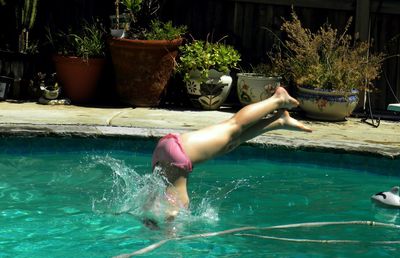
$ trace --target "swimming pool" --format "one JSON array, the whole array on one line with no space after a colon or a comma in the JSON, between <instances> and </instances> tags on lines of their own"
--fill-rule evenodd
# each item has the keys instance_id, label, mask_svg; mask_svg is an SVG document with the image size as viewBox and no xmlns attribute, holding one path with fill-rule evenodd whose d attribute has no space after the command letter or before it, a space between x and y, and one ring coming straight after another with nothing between
<instances>
[{"instance_id":1,"label":"swimming pool","mask_svg":"<svg viewBox=\"0 0 400 258\"><path fill-rule=\"evenodd\" d=\"M264 227L296 223L313 222L369 220L387 223L400 224L399 210L388 210L371 205L370 196L379 191L388 190L391 186L400 184L399 175L400 161L369 156L274 149L260 149L244 145L229 155L197 166L190 177L189 190L192 201L189 214L183 214L171 225L164 225L161 230L150 230L141 223L140 205L149 190L156 188L158 181L149 175L151 155L155 142L149 140L105 138L30 138L6 137L0 139L0 251L0 257L110 257L140 249L164 239L249 226ZM379 244L370 242L400 240L399 229L358 225L336 225L334 226L280 229L264 231L257 230L242 232L250 235L229 234L221 236L171 241L143 256L147 257L395 257L400 249L398 244ZM260 235L289 239L356 240L362 243L329 243L291 242L282 240L259 238ZM155 183L152 187L147 186L148 182Z\"/></svg>"}]
</instances>

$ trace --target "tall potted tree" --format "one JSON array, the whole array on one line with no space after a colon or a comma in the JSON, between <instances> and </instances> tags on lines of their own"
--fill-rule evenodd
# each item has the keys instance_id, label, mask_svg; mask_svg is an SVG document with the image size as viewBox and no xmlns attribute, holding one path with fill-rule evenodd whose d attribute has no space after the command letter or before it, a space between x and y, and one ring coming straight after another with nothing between
<instances>
[{"instance_id":1,"label":"tall potted tree","mask_svg":"<svg viewBox=\"0 0 400 258\"><path fill-rule=\"evenodd\" d=\"M105 33L103 28L97 23L90 24L85 22L82 27L82 30L76 33L70 32L59 32L53 37L50 32L48 36L50 42L57 52L53 57L55 65L57 76L63 91L67 97L71 99L72 103L83 104L92 101L96 88L99 79L103 68L105 64L105 41L104 37Z\"/></svg>"},{"instance_id":2,"label":"tall potted tree","mask_svg":"<svg viewBox=\"0 0 400 258\"><path fill-rule=\"evenodd\" d=\"M38 0L24 0L23 4L17 9L16 14L19 19L16 20L19 21L18 26L19 29L19 40L18 49L20 53L25 53L30 52L32 47L35 47L34 43L31 43L29 37L29 33L35 23L36 19L37 11Z\"/></svg>"},{"instance_id":3,"label":"tall potted tree","mask_svg":"<svg viewBox=\"0 0 400 258\"><path fill-rule=\"evenodd\" d=\"M171 22L164 23L159 21L156 16L159 6L158 1L154 0L123 0L122 3L128 13L125 17L130 17L130 25L126 27L125 31L120 38L114 37L109 41L110 50L116 78L116 90L121 102L130 105L142 107L151 107L158 106L169 79L173 72L175 64L175 59L178 53L178 48L182 43L181 35L186 32L186 27L182 26L178 27L174 27Z\"/></svg>"},{"instance_id":4,"label":"tall potted tree","mask_svg":"<svg viewBox=\"0 0 400 258\"><path fill-rule=\"evenodd\" d=\"M38 42L31 39L30 32L36 22L39 0L19 0L17 1L8 1L2 4L5 11L8 11L15 14L15 18L16 30L18 35L18 39L11 37L7 37L7 40L0 42L0 64L1 76L6 76L13 82L8 97L17 99L32 98L38 97L39 89L33 87L32 81L37 71L38 61Z\"/></svg>"},{"instance_id":5,"label":"tall potted tree","mask_svg":"<svg viewBox=\"0 0 400 258\"><path fill-rule=\"evenodd\" d=\"M340 34L328 24L323 25L318 31L314 33L303 27L294 10L291 15L291 20L285 20L281 28L289 38L283 43L287 51L283 53L278 52L272 58L274 65L280 69L284 75L297 86L297 97L300 102L300 108L304 110L308 117L320 120L337 121L343 120L353 112L359 100L358 95L360 90L369 90L374 87L371 82L379 76L381 67L384 57L382 53L373 54L369 50L370 46L368 42L353 42L352 37L346 33L351 23L351 18L345 27L344 32Z\"/></svg>"}]
</instances>

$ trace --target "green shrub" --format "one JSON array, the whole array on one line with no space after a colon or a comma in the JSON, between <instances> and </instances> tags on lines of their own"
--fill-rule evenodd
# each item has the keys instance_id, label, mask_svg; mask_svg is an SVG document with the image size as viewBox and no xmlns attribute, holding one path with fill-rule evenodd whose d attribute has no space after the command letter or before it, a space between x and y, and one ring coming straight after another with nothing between
<instances>
[{"instance_id":1,"label":"green shrub","mask_svg":"<svg viewBox=\"0 0 400 258\"><path fill-rule=\"evenodd\" d=\"M153 20L151 23L149 32L146 33L146 39L151 40L172 40L180 37L187 32L187 27L185 26L179 26L177 27L173 26L171 21L164 23L158 20Z\"/></svg>"},{"instance_id":2,"label":"green shrub","mask_svg":"<svg viewBox=\"0 0 400 258\"><path fill-rule=\"evenodd\" d=\"M282 53L279 52L272 56L273 64L290 80L299 85L303 85L342 92L348 92L354 89L363 89L373 80L379 76L384 55L380 53L376 54L370 53L370 44L367 42L357 42L353 43L352 38L347 32L351 22L351 18L341 34L329 24L322 25L317 32L313 33L308 29L303 27L294 10L292 13L291 20L285 20L281 28L289 37L283 44L286 51Z\"/></svg>"},{"instance_id":3,"label":"green shrub","mask_svg":"<svg viewBox=\"0 0 400 258\"><path fill-rule=\"evenodd\" d=\"M48 38L51 44L57 53L61 55L68 56L77 56L86 59L90 57L104 57L105 55L106 44L105 43L105 31L101 24L95 23L90 24L84 21L82 28L79 32L73 32L70 30L67 32L60 31L56 33L54 38L50 32L48 34Z\"/></svg>"},{"instance_id":4,"label":"green shrub","mask_svg":"<svg viewBox=\"0 0 400 258\"><path fill-rule=\"evenodd\" d=\"M240 60L240 53L231 46L218 42L214 43L198 40L180 47L180 52L181 52L177 68L177 72L182 73L186 82L190 77L189 73L195 70L199 70L201 75L202 80L207 81L209 70L214 69L218 71L226 73L232 68L235 68Z\"/></svg>"}]
</instances>

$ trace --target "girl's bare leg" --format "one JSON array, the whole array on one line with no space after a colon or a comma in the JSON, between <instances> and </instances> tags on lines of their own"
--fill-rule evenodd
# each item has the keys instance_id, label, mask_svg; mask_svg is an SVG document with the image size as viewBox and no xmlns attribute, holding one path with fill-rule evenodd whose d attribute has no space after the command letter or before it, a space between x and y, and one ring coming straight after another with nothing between
<instances>
[{"instance_id":1,"label":"girl's bare leg","mask_svg":"<svg viewBox=\"0 0 400 258\"><path fill-rule=\"evenodd\" d=\"M302 123L293 118L289 114L289 112L283 109L279 109L273 116L266 118L260 120L255 124L242 133L238 138L238 143L240 144L266 132L271 131L276 129L280 129L295 130L307 132L312 132L312 129L306 126Z\"/></svg>"},{"instance_id":2,"label":"girl's bare leg","mask_svg":"<svg viewBox=\"0 0 400 258\"><path fill-rule=\"evenodd\" d=\"M290 117L287 111L282 109L291 109L299 104L294 98L290 97L286 90L280 87L272 97L263 101L249 105L243 108L231 118L221 123L206 128L191 132L185 133L181 135L183 147L190 160L195 164L215 157L219 155L230 151L242 143L259 135L265 132L276 129L287 129L300 130L310 132L311 130L298 121ZM172 207L168 213L170 218L175 217L182 205L187 207L189 203L189 198L187 192L187 182L188 174L184 171L172 171L178 169L171 169L171 171L166 171L166 175L169 181L174 186L166 188L168 193L176 198L176 202L171 202ZM279 111L275 114L267 118L264 117L275 110Z\"/></svg>"},{"instance_id":3,"label":"girl's bare leg","mask_svg":"<svg viewBox=\"0 0 400 258\"><path fill-rule=\"evenodd\" d=\"M232 117L224 122L195 131L182 134L182 143L186 153L194 165L195 164L207 160L231 150L240 144L241 135L261 120L268 114L278 109L290 109L299 105L298 101L291 97L284 88L279 87L273 96L265 100L246 106L239 111ZM251 132L255 132L258 130L254 130Z\"/></svg>"}]
</instances>

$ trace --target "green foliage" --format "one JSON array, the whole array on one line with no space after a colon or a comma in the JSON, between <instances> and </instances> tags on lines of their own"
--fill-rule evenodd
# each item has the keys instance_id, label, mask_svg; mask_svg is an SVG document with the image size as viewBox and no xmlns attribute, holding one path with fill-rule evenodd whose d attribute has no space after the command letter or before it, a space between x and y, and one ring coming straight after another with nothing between
<instances>
[{"instance_id":1,"label":"green foliage","mask_svg":"<svg viewBox=\"0 0 400 258\"><path fill-rule=\"evenodd\" d=\"M138 13L141 9L142 0L122 0L121 3L127 8L130 13L134 14Z\"/></svg>"},{"instance_id":2,"label":"green foliage","mask_svg":"<svg viewBox=\"0 0 400 258\"><path fill-rule=\"evenodd\" d=\"M173 26L171 21L164 23L158 20L153 20L151 23L149 32L146 33L146 39L151 40L172 40L180 37L187 32L187 27L185 26L181 26L175 27Z\"/></svg>"},{"instance_id":3,"label":"green foliage","mask_svg":"<svg viewBox=\"0 0 400 258\"><path fill-rule=\"evenodd\" d=\"M283 44L286 50L284 53L278 52L271 56L274 65L285 75L297 85L306 85L324 89L333 90L346 93L354 89L365 89L371 81L378 77L380 72L382 63L384 59L384 54L373 54L369 52L370 44L367 42L356 42L352 45L352 37L346 33L351 23L350 19L343 33L339 34L337 30L332 28L329 24L324 24L315 34L303 26L293 10L291 20L285 20L281 28L287 34L288 38Z\"/></svg>"},{"instance_id":4,"label":"green foliage","mask_svg":"<svg viewBox=\"0 0 400 258\"><path fill-rule=\"evenodd\" d=\"M39 53L39 41L37 40L30 40L29 43L25 49L25 53L30 54L35 54Z\"/></svg>"},{"instance_id":5,"label":"green foliage","mask_svg":"<svg viewBox=\"0 0 400 258\"><path fill-rule=\"evenodd\" d=\"M186 44L180 47L181 54L179 60L177 71L183 75L185 81L189 80L190 76L189 75L190 71L199 70L203 81L207 81L209 70L214 69L218 71L226 73L232 68L236 67L238 62L240 61L240 56L239 52L232 47L219 42L215 43L212 43L199 40L200 41L193 41L192 43Z\"/></svg>"},{"instance_id":6,"label":"green foliage","mask_svg":"<svg viewBox=\"0 0 400 258\"><path fill-rule=\"evenodd\" d=\"M16 17L16 28L19 32L18 47L18 51L22 53L33 53L37 52L37 45L30 41L29 33L35 24L37 13L38 0L19 0L16 5L15 13Z\"/></svg>"},{"instance_id":7,"label":"green foliage","mask_svg":"<svg viewBox=\"0 0 400 258\"><path fill-rule=\"evenodd\" d=\"M69 56L76 56L84 58L82 59L87 59L91 57L101 57L105 56L105 48L106 48L104 36L105 36L105 31L101 24L97 23L90 24L84 21L81 31L75 33L70 30L67 32L59 31L53 38L52 33L48 32L47 38L57 52L62 55Z\"/></svg>"},{"instance_id":8,"label":"green foliage","mask_svg":"<svg viewBox=\"0 0 400 258\"><path fill-rule=\"evenodd\" d=\"M38 0L22 0L24 1L19 1L17 5L15 10L17 22L17 29L21 31L24 29L28 30L32 29L33 26L36 20L37 12Z\"/></svg>"},{"instance_id":9,"label":"green foliage","mask_svg":"<svg viewBox=\"0 0 400 258\"><path fill-rule=\"evenodd\" d=\"M23 28L31 30L35 22L37 13L37 8L38 0L25 0L24 3L22 10L22 17L21 15L22 20L21 21Z\"/></svg>"},{"instance_id":10,"label":"green foliage","mask_svg":"<svg viewBox=\"0 0 400 258\"><path fill-rule=\"evenodd\" d=\"M128 24L125 28L125 37L128 38L133 39L168 40L176 39L186 32L186 27L182 26L176 27L172 26L172 23L170 22L163 23L158 20L158 11L160 8L160 0L122 0L121 2L124 7L126 13L125 16L129 18ZM119 6L120 5L116 4L116 13L120 14L119 13Z\"/></svg>"},{"instance_id":11,"label":"green foliage","mask_svg":"<svg viewBox=\"0 0 400 258\"><path fill-rule=\"evenodd\" d=\"M281 76L279 71L276 66L272 66L271 64L261 63L253 67L252 68L252 72L255 73L260 74L267 77L277 77Z\"/></svg>"}]
</instances>

